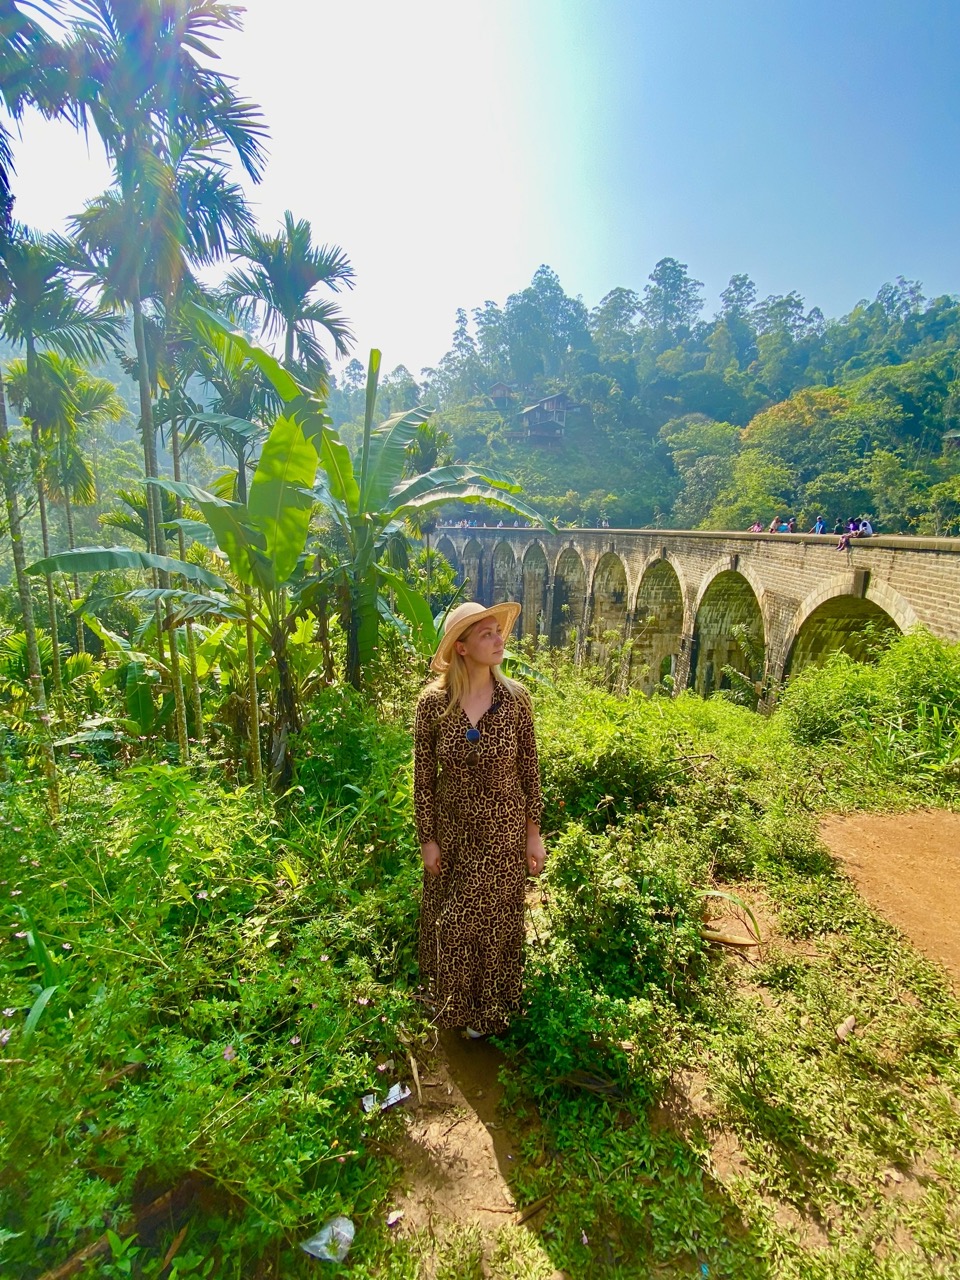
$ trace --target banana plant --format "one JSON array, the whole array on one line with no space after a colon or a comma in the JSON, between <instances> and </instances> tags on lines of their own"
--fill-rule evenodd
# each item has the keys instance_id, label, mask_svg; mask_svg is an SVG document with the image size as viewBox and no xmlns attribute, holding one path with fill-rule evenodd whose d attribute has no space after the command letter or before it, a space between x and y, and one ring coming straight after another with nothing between
<instances>
[{"instance_id":1,"label":"banana plant","mask_svg":"<svg viewBox=\"0 0 960 1280\"><path fill-rule=\"evenodd\" d=\"M305 495L328 513L342 536L336 571L342 619L348 639L347 680L361 688L371 672L382 620L400 626L419 650L432 652L438 638L428 601L388 564L390 545L403 536L406 524L452 501L480 502L498 506L543 524L543 517L520 497L521 487L499 471L468 464L435 467L415 477L404 476L409 446L433 411L422 406L396 414L374 428L381 353L372 349L368 365L363 436L360 452L354 460L314 396L298 385L288 369L213 313L193 305L190 310L196 324L228 339L259 368L282 401L284 414L300 423L305 435L316 443L320 474Z\"/></svg>"},{"instance_id":2,"label":"banana plant","mask_svg":"<svg viewBox=\"0 0 960 1280\"><path fill-rule=\"evenodd\" d=\"M309 494L317 473L317 449L295 417L280 415L270 430L250 484L247 504L234 502L189 484L151 478L149 482L187 500L202 513L205 523L190 521L191 533L209 531L229 566L232 583L190 562L123 548L87 548L50 557L31 566L30 572L87 571L135 567L176 573L214 591L200 592L171 588L141 588L130 594L145 603L160 599L173 605L175 622L202 615L230 619L244 627L247 651L250 771L257 786L262 782L256 651L257 632L268 641L277 672L278 696L271 731L271 758L275 775L282 781L289 776L289 735L301 727L286 656L287 636L295 624L295 611L291 614L287 587L305 548L313 504ZM318 408L311 409L313 419L323 418Z\"/></svg>"},{"instance_id":3,"label":"banana plant","mask_svg":"<svg viewBox=\"0 0 960 1280\"><path fill-rule=\"evenodd\" d=\"M503 508L542 524L544 517L520 497L521 487L511 478L495 470L471 464L453 464L434 467L413 477L406 475L409 448L433 410L422 407L393 415L377 427L373 426L381 361L381 352L372 349L368 363L363 438L358 458L348 466L349 454L336 472L326 467L313 497L331 513L339 528L348 553L343 560L344 598L350 607L346 625L348 640L348 679L360 687L375 655L381 620L394 621L390 600L410 628L413 640L422 652L432 652L438 640L428 601L386 563L391 545L411 523L421 524L430 513L452 501L485 503Z\"/></svg>"}]
</instances>

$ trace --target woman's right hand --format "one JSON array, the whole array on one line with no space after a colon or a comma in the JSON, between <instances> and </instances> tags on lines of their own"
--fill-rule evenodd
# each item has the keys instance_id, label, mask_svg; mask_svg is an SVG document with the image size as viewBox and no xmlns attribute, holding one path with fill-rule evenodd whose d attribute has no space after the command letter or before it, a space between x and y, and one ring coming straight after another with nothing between
<instances>
[{"instance_id":1,"label":"woman's right hand","mask_svg":"<svg viewBox=\"0 0 960 1280\"><path fill-rule=\"evenodd\" d=\"M441 867L441 852L438 844L433 840L421 846L421 854L425 870L432 876L439 875Z\"/></svg>"}]
</instances>

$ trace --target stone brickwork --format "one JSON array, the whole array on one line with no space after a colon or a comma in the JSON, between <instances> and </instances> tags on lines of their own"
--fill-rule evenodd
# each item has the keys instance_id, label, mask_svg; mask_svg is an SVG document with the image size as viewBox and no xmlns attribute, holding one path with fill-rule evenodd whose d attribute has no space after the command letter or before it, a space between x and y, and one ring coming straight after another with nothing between
<instances>
[{"instance_id":1,"label":"stone brickwork","mask_svg":"<svg viewBox=\"0 0 960 1280\"><path fill-rule=\"evenodd\" d=\"M849 551L837 552L835 536L643 530L567 530L552 534L530 528L449 529L438 530L436 544L468 583L468 596L488 604L510 598L522 602L521 635L547 634L553 643L564 643L575 629L580 654L617 632L631 641L640 685L651 687L668 672L679 688L691 685L706 693L719 686L722 670L730 665L751 676L760 688L840 647L855 653L864 649L865 637L892 626L904 632L921 625L946 640L960 641L960 539L878 537L852 542Z\"/></svg>"}]
</instances>

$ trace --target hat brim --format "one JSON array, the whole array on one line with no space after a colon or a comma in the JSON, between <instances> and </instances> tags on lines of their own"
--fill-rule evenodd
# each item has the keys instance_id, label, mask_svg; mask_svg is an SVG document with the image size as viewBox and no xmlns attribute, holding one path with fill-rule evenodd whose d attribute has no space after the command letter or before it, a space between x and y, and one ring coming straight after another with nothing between
<instances>
[{"instance_id":1,"label":"hat brim","mask_svg":"<svg viewBox=\"0 0 960 1280\"><path fill-rule=\"evenodd\" d=\"M450 630L445 632L430 665L432 670L441 673L447 670L454 646L459 639L476 624L487 618L494 618L499 622L504 637L508 637L522 611L522 605L518 602L505 602L468 616Z\"/></svg>"}]
</instances>

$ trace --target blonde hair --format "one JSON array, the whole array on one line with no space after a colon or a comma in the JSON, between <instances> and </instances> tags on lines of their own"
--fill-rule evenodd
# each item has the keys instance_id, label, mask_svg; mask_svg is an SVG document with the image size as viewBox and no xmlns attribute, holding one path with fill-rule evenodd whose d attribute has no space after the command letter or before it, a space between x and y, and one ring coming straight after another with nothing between
<instances>
[{"instance_id":1,"label":"blonde hair","mask_svg":"<svg viewBox=\"0 0 960 1280\"><path fill-rule=\"evenodd\" d=\"M448 668L427 686L427 692L444 692L447 696L447 705L441 716L441 719L451 714L462 701L469 688L469 683L465 661L454 644L450 654ZM498 665L491 668L491 673L495 682L507 691L511 697L529 707L531 704L530 695L523 685L507 677ZM463 641L473 628L470 627L458 637L458 642Z\"/></svg>"}]
</instances>

